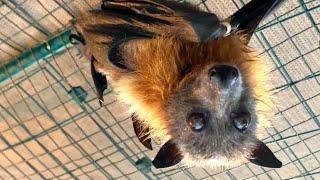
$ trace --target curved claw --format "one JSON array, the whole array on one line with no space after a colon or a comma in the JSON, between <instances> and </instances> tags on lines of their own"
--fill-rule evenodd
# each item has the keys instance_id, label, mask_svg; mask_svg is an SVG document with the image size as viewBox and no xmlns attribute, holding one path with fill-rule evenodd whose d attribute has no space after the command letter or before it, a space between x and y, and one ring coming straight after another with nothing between
<instances>
[{"instance_id":1,"label":"curved claw","mask_svg":"<svg viewBox=\"0 0 320 180\"><path fill-rule=\"evenodd\" d=\"M70 40L71 44L75 45L80 44L85 45L86 44L84 39L81 35L71 34L69 37L69 42Z\"/></svg>"},{"instance_id":2,"label":"curved claw","mask_svg":"<svg viewBox=\"0 0 320 180\"><path fill-rule=\"evenodd\" d=\"M91 72L92 76L96 89L99 101L100 106L102 106L102 102L104 102L103 95L104 89L105 91L108 87L108 83L106 78L107 77L102 74L96 71L95 67L94 66L94 61L96 61L96 60L92 55L91 62Z\"/></svg>"},{"instance_id":3,"label":"curved claw","mask_svg":"<svg viewBox=\"0 0 320 180\"><path fill-rule=\"evenodd\" d=\"M107 0L102 0L101 8L102 10L106 10L106 3L105 5L106 1Z\"/></svg>"}]
</instances>

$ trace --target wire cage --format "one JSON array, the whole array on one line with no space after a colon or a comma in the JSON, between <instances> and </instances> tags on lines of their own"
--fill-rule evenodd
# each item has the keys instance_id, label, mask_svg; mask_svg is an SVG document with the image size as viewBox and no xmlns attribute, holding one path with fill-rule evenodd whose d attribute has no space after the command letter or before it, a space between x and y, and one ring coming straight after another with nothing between
<instances>
[{"instance_id":1,"label":"wire cage","mask_svg":"<svg viewBox=\"0 0 320 180\"><path fill-rule=\"evenodd\" d=\"M282 161L284 166L280 169L262 168L249 163L229 169L205 169L193 167L189 168L178 166L160 170L151 166L150 161L156 154L141 146L134 133L130 115L126 111L127 107L118 102L111 86L104 95L105 103L100 107L96 96L88 62L68 41L71 26L70 21L79 13L100 6L100 0L0 0L0 179L167 179L292 179L320 179L320 77L320 0L288 0L273 14L262 23L255 34L251 45L267 58L272 67L272 90L279 103L274 117L273 126L267 130L267 135L263 140ZM250 0L195 0L190 2L196 4L207 11L215 12L222 18L227 17Z\"/></svg>"}]
</instances>

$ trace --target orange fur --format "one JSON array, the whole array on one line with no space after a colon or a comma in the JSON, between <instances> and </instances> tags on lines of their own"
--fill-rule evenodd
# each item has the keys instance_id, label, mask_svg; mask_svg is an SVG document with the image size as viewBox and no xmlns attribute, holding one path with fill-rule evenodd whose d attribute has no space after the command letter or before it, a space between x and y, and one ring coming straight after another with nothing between
<instances>
[{"instance_id":1,"label":"orange fur","mask_svg":"<svg viewBox=\"0 0 320 180\"><path fill-rule=\"evenodd\" d=\"M164 110L164 106L169 98L174 92L179 91L180 86L184 81L181 77L180 71L187 65L192 66L192 73L197 73L205 64L226 64L234 66L240 69L245 86L251 88L256 100L256 108L259 119L259 125L257 131L258 138L262 134L264 127L269 126L269 113L273 103L267 90L267 78L266 73L269 69L265 61L250 49L246 44L245 38L239 34L236 34L206 43L196 43L179 40L173 37L169 38L160 37L150 40L144 40L133 44L130 48L131 57L135 67L136 72L124 73L105 66L98 68L110 76L113 81L113 85L121 100L130 105L132 112L136 112L139 118L152 128L153 137L161 137L161 139L166 140L170 138L168 134L168 122Z\"/></svg>"}]
</instances>

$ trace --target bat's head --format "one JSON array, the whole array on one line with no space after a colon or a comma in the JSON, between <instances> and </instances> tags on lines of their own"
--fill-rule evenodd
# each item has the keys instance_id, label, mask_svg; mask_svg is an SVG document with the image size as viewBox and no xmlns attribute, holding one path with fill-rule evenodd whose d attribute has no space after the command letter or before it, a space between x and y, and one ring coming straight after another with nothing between
<instances>
[{"instance_id":1,"label":"bat's head","mask_svg":"<svg viewBox=\"0 0 320 180\"><path fill-rule=\"evenodd\" d=\"M266 84L267 80L266 71L269 69L265 62L248 49L245 43L245 39L237 35L233 35L202 45L187 45L181 49L180 55L175 59L186 63L180 66L179 71L179 77L175 83L171 85L174 89L168 97L164 107L168 120L168 132L171 137L169 150L173 148L177 150L176 154L171 152L174 156L169 155L169 159L173 160L183 157L186 163L197 165L221 165L225 166L232 165L245 161L253 156L259 156L262 154L252 154L257 149L266 147L257 140L264 127L268 122L268 108L272 107L271 96L270 98ZM264 153L263 156L271 156Z\"/></svg>"},{"instance_id":2,"label":"bat's head","mask_svg":"<svg viewBox=\"0 0 320 180\"><path fill-rule=\"evenodd\" d=\"M198 56L184 57L188 53L186 52L178 59L188 62L181 68L180 81L164 106L169 119L169 132L172 137L170 143L175 144L182 153L181 154L187 163L205 165L230 165L248 159L252 154L258 143L257 138L267 120L265 116L267 108L265 103L272 106L265 82L267 79L264 73L268 68L261 59L250 53L245 44L244 39L239 36L233 36L224 38L202 46L185 48Z\"/></svg>"},{"instance_id":3,"label":"bat's head","mask_svg":"<svg viewBox=\"0 0 320 180\"><path fill-rule=\"evenodd\" d=\"M264 144L258 140L266 125L268 125L269 113L272 108L272 101L267 87L268 79L266 74L269 70L267 62L250 50L246 43L246 39L241 34L235 34L205 43L195 43L173 38L158 38L143 42L144 46L131 44L130 51L132 61L136 63L133 66L136 70L115 83L115 89L120 90L120 96L131 105L133 111L152 129L151 133L162 139L170 139L161 149L154 161L155 167L166 167L174 165L182 160L189 165L201 165L228 166L250 160L259 165L270 167L278 167L282 165Z\"/></svg>"}]
</instances>

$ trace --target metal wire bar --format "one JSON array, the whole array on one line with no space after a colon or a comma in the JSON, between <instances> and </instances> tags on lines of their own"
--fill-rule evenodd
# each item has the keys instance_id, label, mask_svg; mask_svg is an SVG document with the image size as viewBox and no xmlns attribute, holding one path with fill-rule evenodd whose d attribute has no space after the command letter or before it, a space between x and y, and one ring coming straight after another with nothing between
<instances>
[{"instance_id":1,"label":"metal wire bar","mask_svg":"<svg viewBox=\"0 0 320 180\"><path fill-rule=\"evenodd\" d=\"M258 28L253 46L260 48L261 55L267 56L273 67L270 73L278 79L278 83L270 88L275 97L280 97L281 104L275 114L278 118L273 128L268 129L268 135L264 140L284 162L284 167L279 170L259 168L251 164L246 164L226 170L216 170L177 166L171 169L159 170L152 168L148 170L138 168L135 162L144 157L152 158L155 154L143 148L138 142L132 130L130 115L122 112L127 108L117 101L111 86L105 94L106 103L99 108L87 61L82 57L78 57L75 49L69 45L68 38L70 23L64 19L72 20L79 12L95 8L100 4L100 0L23 0L19 1L9 0L0 0L0 25L5 24L5 28L0 31L0 179L7 179L130 179L174 179L178 178L193 179L286 179L294 178L319 179L320 153L319 139L320 135L319 117L320 113L319 107L320 95L320 85L319 80L320 64L315 60L320 54L319 44L320 2L316 0L299 0L287 2L285 6ZM219 13L219 8L237 10L246 3L240 0L219 1L207 0L189 1L208 11ZM78 103L70 93L74 87L80 87L85 91L77 96L88 95L84 102ZM222 11L220 16L230 15ZM25 43L27 37L32 43ZM299 117L294 116L299 111Z\"/></svg>"}]
</instances>

